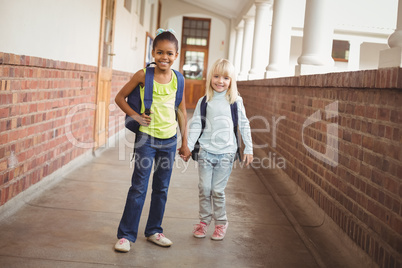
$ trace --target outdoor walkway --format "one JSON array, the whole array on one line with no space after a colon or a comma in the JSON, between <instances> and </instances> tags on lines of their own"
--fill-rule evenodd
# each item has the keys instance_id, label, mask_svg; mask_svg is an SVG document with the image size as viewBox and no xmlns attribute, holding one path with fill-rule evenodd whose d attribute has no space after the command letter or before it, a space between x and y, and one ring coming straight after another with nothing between
<instances>
[{"instance_id":1,"label":"outdoor walkway","mask_svg":"<svg viewBox=\"0 0 402 268\"><path fill-rule=\"evenodd\" d=\"M159 247L145 240L143 233L149 207L149 190L145 205L139 231L139 237L129 253L117 253L113 248L116 241L116 231L124 205L131 178L130 156L131 148L116 145L74 170L63 175L63 179L49 189L45 189L38 198L26 201L25 205L14 214L0 221L0 267L193 267L354 267L373 267L364 254L360 255L347 238L339 233L324 216L315 210L309 201L300 194L296 186L281 178L280 172L272 170L263 177L251 168L242 168L237 164L229 181L226 192L229 226L226 238L222 241L214 241L210 239L213 229L209 230L207 238L197 239L192 236L193 225L198 222L198 179L196 163L191 160L186 167L178 157L173 173L163 225L165 235L175 243L169 248Z\"/></svg>"}]
</instances>

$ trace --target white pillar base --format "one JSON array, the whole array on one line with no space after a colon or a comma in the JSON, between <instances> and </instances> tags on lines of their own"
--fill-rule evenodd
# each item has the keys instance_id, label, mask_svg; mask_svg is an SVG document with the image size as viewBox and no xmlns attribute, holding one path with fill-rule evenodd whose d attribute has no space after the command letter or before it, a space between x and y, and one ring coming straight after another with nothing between
<instances>
[{"instance_id":1,"label":"white pillar base","mask_svg":"<svg viewBox=\"0 0 402 268\"><path fill-rule=\"evenodd\" d=\"M256 73L251 73L251 71L248 75L248 80L264 79L264 72Z\"/></svg>"},{"instance_id":2,"label":"white pillar base","mask_svg":"<svg viewBox=\"0 0 402 268\"><path fill-rule=\"evenodd\" d=\"M314 65L300 64L295 66L295 76L305 75L318 74L328 73L336 71L334 66L320 66Z\"/></svg>"},{"instance_id":3,"label":"white pillar base","mask_svg":"<svg viewBox=\"0 0 402 268\"><path fill-rule=\"evenodd\" d=\"M239 73L237 76L237 80L239 81L243 81L247 80L248 75L243 73Z\"/></svg>"},{"instance_id":4,"label":"white pillar base","mask_svg":"<svg viewBox=\"0 0 402 268\"><path fill-rule=\"evenodd\" d=\"M401 67L402 67L402 48L400 47L394 47L392 48L391 48L380 51L379 66L379 68Z\"/></svg>"},{"instance_id":5,"label":"white pillar base","mask_svg":"<svg viewBox=\"0 0 402 268\"><path fill-rule=\"evenodd\" d=\"M266 71L265 73L265 77L266 79L273 78L286 77L290 77L295 75L294 71L290 70L285 71L283 70L281 71Z\"/></svg>"}]
</instances>

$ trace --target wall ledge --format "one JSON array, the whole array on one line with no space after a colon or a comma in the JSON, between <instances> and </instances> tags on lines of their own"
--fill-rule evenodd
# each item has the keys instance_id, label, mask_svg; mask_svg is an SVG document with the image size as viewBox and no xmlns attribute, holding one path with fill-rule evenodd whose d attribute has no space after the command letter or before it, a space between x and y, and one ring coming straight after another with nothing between
<instances>
[{"instance_id":1,"label":"wall ledge","mask_svg":"<svg viewBox=\"0 0 402 268\"><path fill-rule=\"evenodd\" d=\"M396 67L386 68L375 70L365 70L349 72L344 72L310 75L306 75L290 77L273 78L267 79L243 81L238 81L238 84L244 86L257 86L268 87L272 86L279 87L286 87L291 86L304 87L313 88L311 87L328 88L365 88L363 89L371 88L380 89L382 88L402 90L402 68Z\"/></svg>"},{"instance_id":2,"label":"wall ledge","mask_svg":"<svg viewBox=\"0 0 402 268\"><path fill-rule=\"evenodd\" d=\"M92 72L97 72L97 66L94 66L76 63L62 61L43 58L31 56L22 55L18 55L10 53L0 52L0 65L7 65L26 66L44 68L58 69L65 70L81 71Z\"/></svg>"}]
</instances>

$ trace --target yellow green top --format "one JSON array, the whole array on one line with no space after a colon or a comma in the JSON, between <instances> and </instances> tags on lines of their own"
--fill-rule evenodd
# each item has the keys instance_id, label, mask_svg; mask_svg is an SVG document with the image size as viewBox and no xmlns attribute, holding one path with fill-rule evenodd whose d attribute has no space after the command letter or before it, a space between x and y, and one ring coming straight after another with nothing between
<instances>
[{"instance_id":1,"label":"yellow green top","mask_svg":"<svg viewBox=\"0 0 402 268\"><path fill-rule=\"evenodd\" d=\"M170 82L166 84L160 84L154 80L153 91L153 99L151 107L151 115L150 115L152 119L150 124L148 127L144 126L140 126L139 130L151 136L161 139L167 139L172 137L176 134L177 130L177 125L175 109L175 103L177 88L177 77L172 70L172 78ZM144 101L144 87L140 87L140 92L142 104L141 113L145 112ZM143 70L146 72L146 69Z\"/></svg>"}]
</instances>

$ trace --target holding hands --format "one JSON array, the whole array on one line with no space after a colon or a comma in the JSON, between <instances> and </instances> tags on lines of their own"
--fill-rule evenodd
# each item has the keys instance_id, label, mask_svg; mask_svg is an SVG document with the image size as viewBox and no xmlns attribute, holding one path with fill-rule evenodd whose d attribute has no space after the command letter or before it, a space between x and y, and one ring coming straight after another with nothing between
<instances>
[{"instance_id":1,"label":"holding hands","mask_svg":"<svg viewBox=\"0 0 402 268\"><path fill-rule=\"evenodd\" d=\"M186 162L190 159L191 155L191 153L186 145L184 149L183 146L179 149L178 149L180 157ZM252 163L253 159L253 155L251 154L244 154L244 158L243 161L245 162L245 166L247 166Z\"/></svg>"},{"instance_id":2,"label":"holding hands","mask_svg":"<svg viewBox=\"0 0 402 268\"><path fill-rule=\"evenodd\" d=\"M186 162L190 159L191 155L191 152L187 146L181 146L180 150L179 148L178 151L178 152L181 158Z\"/></svg>"}]
</instances>

